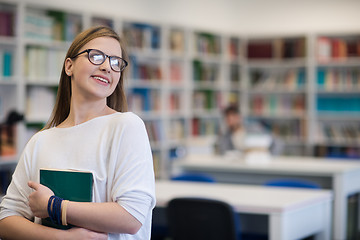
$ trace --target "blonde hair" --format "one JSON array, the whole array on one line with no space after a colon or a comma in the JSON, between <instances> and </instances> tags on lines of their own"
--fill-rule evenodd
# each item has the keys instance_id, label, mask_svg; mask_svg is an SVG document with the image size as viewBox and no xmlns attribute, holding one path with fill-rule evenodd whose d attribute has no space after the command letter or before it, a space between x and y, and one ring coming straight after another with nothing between
<instances>
[{"instance_id":1,"label":"blonde hair","mask_svg":"<svg viewBox=\"0 0 360 240\"><path fill-rule=\"evenodd\" d=\"M44 128L45 129L58 126L61 123L68 117L70 110L71 94L72 94L70 77L65 73L65 63L66 59L75 56L83 46L93 39L101 37L110 37L116 39L119 43L121 47L122 53L122 58L127 60L128 58L127 54L124 48L124 43L117 33L109 27L103 26L96 26L88 29L78 34L72 43L67 52L62 69L59 83L55 105L50 118ZM114 91L107 99L107 105L111 108L119 112L123 112L127 111L127 102L124 87L124 76L125 72L123 71L120 76L119 82Z\"/></svg>"}]
</instances>

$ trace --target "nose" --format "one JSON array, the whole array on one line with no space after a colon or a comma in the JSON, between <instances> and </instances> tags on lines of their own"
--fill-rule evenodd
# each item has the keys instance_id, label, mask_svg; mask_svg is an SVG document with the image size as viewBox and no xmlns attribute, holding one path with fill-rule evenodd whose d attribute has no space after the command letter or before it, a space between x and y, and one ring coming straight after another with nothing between
<instances>
[{"instance_id":1,"label":"nose","mask_svg":"<svg viewBox=\"0 0 360 240\"><path fill-rule=\"evenodd\" d=\"M99 66L99 67L101 71L105 71L109 73L111 72L110 59L107 57L104 62L100 65Z\"/></svg>"}]
</instances>

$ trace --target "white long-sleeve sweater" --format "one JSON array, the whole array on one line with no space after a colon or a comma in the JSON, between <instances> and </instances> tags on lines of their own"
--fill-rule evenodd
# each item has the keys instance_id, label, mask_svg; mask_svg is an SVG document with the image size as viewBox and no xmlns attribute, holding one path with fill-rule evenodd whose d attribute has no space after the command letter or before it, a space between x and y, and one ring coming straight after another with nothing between
<instances>
[{"instance_id":1,"label":"white long-sleeve sweater","mask_svg":"<svg viewBox=\"0 0 360 240\"><path fill-rule=\"evenodd\" d=\"M6 194L0 205L0 220L11 215L18 215L30 219L34 217L28 205L28 197L32 190L26 185L29 180L39 182L39 168L45 168L72 169L92 171L94 178L93 202L117 202L143 224L136 235L120 234L109 234L109 239L113 240L124 239L136 239L141 240L150 239L152 211L155 205L155 186L152 157L148 136L143 121L133 113L127 113L116 113L95 118L73 127L65 128L53 128L39 132L32 137L24 149ZM39 218L34 220L38 222Z\"/></svg>"}]
</instances>

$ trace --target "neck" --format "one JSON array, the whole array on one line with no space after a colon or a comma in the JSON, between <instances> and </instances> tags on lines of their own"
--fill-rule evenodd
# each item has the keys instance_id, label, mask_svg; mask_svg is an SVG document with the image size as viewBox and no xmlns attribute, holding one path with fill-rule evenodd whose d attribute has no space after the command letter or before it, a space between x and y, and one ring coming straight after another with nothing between
<instances>
[{"instance_id":1,"label":"neck","mask_svg":"<svg viewBox=\"0 0 360 240\"><path fill-rule=\"evenodd\" d=\"M70 110L70 112L66 120L62 123L60 127L68 127L78 125L85 122L97 117L106 115L117 112L106 105L106 102L102 101L90 103L89 102L85 103L79 104L73 101L71 101Z\"/></svg>"}]
</instances>

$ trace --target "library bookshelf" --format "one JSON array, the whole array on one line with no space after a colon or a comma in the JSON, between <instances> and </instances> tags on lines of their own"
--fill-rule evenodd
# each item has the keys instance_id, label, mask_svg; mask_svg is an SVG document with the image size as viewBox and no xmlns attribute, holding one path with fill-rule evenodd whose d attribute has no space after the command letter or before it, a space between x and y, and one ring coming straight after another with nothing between
<instances>
[{"instance_id":1,"label":"library bookshelf","mask_svg":"<svg viewBox=\"0 0 360 240\"><path fill-rule=\"evenodd\" d=\"M137 113L145 122L153 152L155 172L158 178L167 178L170 171L172 159L177 155L179 149L185 149L192 140L216 135L221 128L222 109L230 103L238 104L246 121L260 123L268 131L282 139L286 146L284 155L306 155L359 157L360 125L360 78L359 74L360 56L360 33L305 34L277 36L250 36L216 32L162 23L139 21L135 19L120 19L116 16L103 16L99 14L56 8L45 4L39 5L21 1L0 0L0 95L0 122L4 121L6 113L12 109L24 113L26 121L17 130L18 152L22 149L28 139L47 121L53 106L60 70L65 53L75 35L82 30L94 25L109 25L126 39L130 60L127 79L125 83L130 111Z\"/></svg>"}]
</instances>

